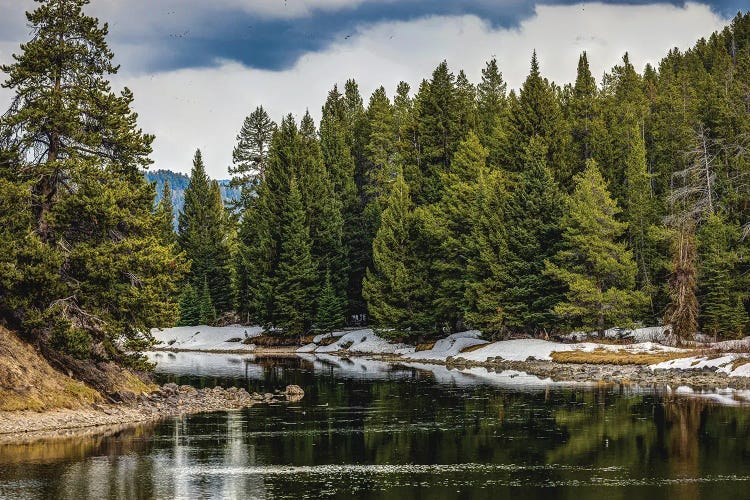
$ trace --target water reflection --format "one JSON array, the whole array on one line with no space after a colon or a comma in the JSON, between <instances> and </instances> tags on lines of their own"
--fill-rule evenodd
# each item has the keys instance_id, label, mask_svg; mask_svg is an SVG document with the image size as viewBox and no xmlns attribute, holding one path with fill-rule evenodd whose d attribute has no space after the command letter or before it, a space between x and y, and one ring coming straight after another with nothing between
<instances>
[{"instance_id":1,"label":"water reflection","mask_svg":"<svg viewBox=\"0 0 750 500\"><path fill-rule=\"evenodd\" d=\"M484 371L459 372L432 365L391 366L366 360L308 356L302 358L260 359L179 353L159 364L162 378L180 383L238 385L253 391L270 391L295 382L307 392L302 402L254 407L244 411L198 415L96 437L0 448L0 498L317 498L324 497L453 499L458 498L621 498L630 497L673 498L744 497L750 477L746 462L750 448L750 423L748 409L717 405L706 399L681 397L660 389L625 386L574 387Z\"/></svg>"}]
</instances>

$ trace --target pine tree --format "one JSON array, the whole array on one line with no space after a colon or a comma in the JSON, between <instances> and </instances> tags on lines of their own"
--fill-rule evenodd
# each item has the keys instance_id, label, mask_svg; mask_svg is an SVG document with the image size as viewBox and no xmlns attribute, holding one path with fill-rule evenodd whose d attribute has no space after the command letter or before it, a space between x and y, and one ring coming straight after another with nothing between
<instances>
[{"instance_id":1,"label":"pine tree","mask_svg":"<svg viewBox=\"0 0 750 500\"><path fill-rule=\"evenodd\" d=\"M563 118L560 103L555 87L541 76L538 60L535 51L532 56L530 73L524 82L517 98L510 100L510 115L506 137L507 144L503 148L509 156L501 162L504 167L514 171L520 171L523 167L524 151L532 137L537 136L544 140L548 150L547 162L559 184L565 189L570 188L572 173L566 159L569 135L567 131L567 124Z\"/></svg>"},{"instance_id":2,"label":"pine tree","mask_svg":"<svg viewBox=\"0 0 750 500\"><path fill-rule=\"evenodd\" d=\"M269 117L263 106L259 106L246 118L236 139L237 143L233 151L233 166L229 166L229 172L232 177L230 186L242 188L240 203L243 208L248 204L248 197L252 196L259 182L264 177L270 144L276 125Z\"/></svg>"},{"instance_id":3,"label":"pine tree","mask_svg":"<svg viewBox=\"0 0 750 500\"><path fill-rule=\"evenodd\" d=\"M209 202L207 208L208 215L206 232L208 239L212 243L207 252L206 279L207 279L213 307L220 314L231 310L233 306L233 297L231 268L232 256L229 220L222 200L220 188L217 181L213 180L210 185Z\"/></svg>"},{"instance_id":4,"label":"pine tree","mask_svg":"<svg viewBox=\"0 0 750 500\"><path fill-rule=\"evenodd\" d=\"M361 282L366 262L366 243L364 239L361 200L355 179L356 173L355 157L352 150L353 144L350 115L353 111L349 107L359 108L355 98L351 94L348 100L338 92L335 85L329 94L323 109L320 130L320 144L324 162L331 178L335 193L340 201L343 224L343 246L349 268L347 282L347 300L351 313L357 313L362 304L361 291Z\"/></svg>"},{"instance_id":5,"label":"pine tree","mask_svg":"<svg viewBox=\"0 0 750 500\"><path fill-rule=\"evenodd\" d=\"M434 71L429 84L420 89L417 99L419 104L418 113L418 128L421 159L420 169L422 178L416 200L418 204L426 204L435 202L439 199L442 189L440 174L448 170L454 152L462 138L461 115L460 105L455 76L449 71L447 63L443 61Z\"/></svg>"},{"instance_id":6,"label":"pine tree","mask_svg":"<svg viewBox=\"0 0 750 500\"><path fill-rule=\"evenodd\" d=\"M201 314L200 301L197 290L189 283L186 283L180 296L179 306L180 312L179 326L194 326L202 323L202 318Z\"/></svg>"},{"instance_id":7,"label":"pine tree","mask_svg":"<svg viewBox=\"0 0 750 500\"><path fill-rule=\"evenodd\" d=\"M740 258L736 250L736 239L739 231L728 224L723 217L715 214L709 217L701 230L699 245L700 270L699 279L700 326L703 333L716 337L733 338L742 338L749 319L743 303L747 296L747 289L738 267Z\"/></svg>"},{"instance_id":8,"label":"pine tree","mask_svg":"<svg viewBox=\"0 0 750 500\"><path fill-rule=\"evenodd\" d=\"M596 142L601 134L601 121L597 86L590 70L586 52L583 52L579 58L576 81L572 89L568 107L569 117L571 124L572 145L573 153L572 162L573 174L583 170L587 161L593 157Z\"/></svg>"},{"instance_id":9,"label":"pine tree","mask_svg":"<svg viewBox=\"0 0 750 500\"><path fill-rule=\"evenodd\" d=\"M309 228L312 245L312 255L319 273L316 281L321 284L325 277L325 270L330 269L340 302L346 304L349 265L343 239L343 222L341 202L334 192L334 187L328 171L323 163L320 147L312 117L307 112L301 122L298 138L300 142L299 149L300 156L296 173L300 188L303 204L307 211L306 223Z\"/></svg>"},{"instance_id":10,"label":"pine tree","mask_svg":"<svg viewBox=\"0 0 750 500\"><path fill-rule=\"evenodd\" d=\"M652 190L652 175L647 171L645 143L637 125L631 132L629 150L625 159L624 172L625 185L624 219L628 224L627 237L638 269L636 279L637 287L646 293L650 299L652 316L659 310L663 310L663 306L656 305L664 302L659 293L658 280L665 279L664 272L667 266L663 256L667 251L662 246L667 237L659 222L659 203Z\"/></svg>"},{"instance_id":11,"label":"pine tree","mask_svg":"<svg viewBox=\"0 0 750 500\"><path fill-rule=\"evenodd\" d=\"M545 261L551 258L560 246L560 224L562 197L558 186L546 164L546 144L538 137L532 137L525 152L525 167L519 176L508 199L505 233L507 254L501 256L497 266L502 270L496 278L502 285L497 297L503 308L504 325L507 330L537 335L541 331L548 332L555 329L556 319L552 313L552 308L561 298L560 286L544 274Z\"/></svg>"},{"instance_id":12,"label":"pine tree","mask_svg":"<svg viewBox=\"0 0 750 500\"><path fill-rule=\"evenodd\" d=\"M405 181L402 172L398 174L391 187L382 216L381 224L373 243L373 268L368 269L363 284L363 294L367 304L369 314L378 324L403 329L425 330L430 328L431 313L429 309L430 290L425 286L426 277L414 271L419 269L414 246L414 210L409 191L409 187Z\"/></svg>"},{"instance_id":13,"label":"pine tree","mask_svg":"<svg viewBox=\"0 0 750 500\"><path fill-rule=\"evenodd\" d=\"M567 289L564 300L555 305L554 312L573 327L595 330L602 336L608 327L628 325L647 299L642 292L634 290L635 285L636 265L632 258L632 254L620 240L628 225L617 220L620 209L610 196L603 178L595 162L590 159L583 173L574 177L575 188L569 200L561 222L563 230L561 249L546 265L546 273L565 285Z\"/></svg>"},{"instance_id":14,"label":"pine tree","mask_svg":"<svg viewBox=\"0 0 750 500\"><path fill-rule=\"evenodd\" d=\"M466 140L460 144L452 160L449 172L443 175L444 194L440 201L425 210L426 220L424 225L429 233L433 243L437 248L429 262L436 285L436 295L434 301L435 313L441 323L445 323L453 330L462 324L467 307L465 301L467 282L466 267L471 255L473 232L478 211L479 179L487 175L486 168L487 151L480 143L478 138L473 132L469 132Z\"/></svg>"},{"instance_id":15,"label":"pine tree","mask_svg":"<svg viewBox=\"0 0 750 500\"><path fill-rule=\"evenodd\" d=\"M488 164L494 168L502 167L503 158L508 158L508 153L504 149L507 145L508 112L509 104L507 93L507 86L498 67L496 59L492 58L482 71L481 81L477 87L477 113L478 129L477 133L483 146L489 149Z\"/></svg>"},{"instance_id":16,"label":"pine tree","mask_svg":"<svg viewBox=\"0 0 750 500\"><path fill-rule=\"evenodd\" d=\"M200 150L196 150L190 182L185 192L185 200L183 208L178 217L178 241L186 256L192 263L189 279L194 287L200 288L205 278L208 282L213 305L220 314L230 310L233 305L233 299L231 275L231 260L228 229L228 222L221 197L220 189L216 181L210 181L206 174Z\"/></svg>"},{"instance_id":17,"label":"pine tree","mask_svg":"<svg viewBox=\"0 0 750 500\"><path fill-rule=\"evenodd\" d=\"M163 244L171 245L176 244L177 240L174 224L174 209L171 189L168 181L165 180L162 191L161 198L157 206L156 216L159 221Z\"/></svg>"},{"instance_id":18,"label":"pine tree","mask_svg":"<svg viewBox=\"0 0 750 500\"><path fill-rule=\"evenodd\" d=\"M279 263L275 287L274 308L277 326L283 328L285 336L302 336L312 324L317 272L311 253L312 244L310 240L309 230L305 223L305 214L296 178L292 176L282 224Z\"/></svg>"},{"instance_id":19,"label":"pine tree","mask_svg":"<svg viewBox=\"0 0 750 500\"><path fill-rule=\"evenodd\" d=\"M206 325L212 325L216 319L216 311L213 305L208 281L207 277L204 277L203 282L198 295L198 302L199 324Z\"/></svg>"},{"instance_id":20,"label":"pine tree","mask_svg":"<svg viewBox=\"0 0 750 500\"><path fill-rule=\"evenodd\" d=\"M5 169L16 174L10 182L28 193L24 210L31 213L16 217L27 222L35 235L25 241L16 270L30 273L20 277L7 301L15 305L6 319L19 326L42 347L54 344L66 348L81 340L85 344L75 352L143 365L138 353L151 345L150 328L171 324L177 316L177 305L173 299L175 284L185 269L185 263L161 242L160 227L153 214L155 189L144 180L141 169L148 166L153 137L136 128L137 115L130 110L134 95L126 88L118 95L112 91L107 78L118 71L106 42L107 27L82 12L87 0L43 1L26 16L34 35L12 62L1 69L9 75L3 86L15 92L10 109L0 120L1 143L11 154Z\"/></svg>"},{"instance_id":21,"label":"pine tree","mask_svg":"<svg viewBox=\"0 0 750 500\"><path fill-rule=\"evenodd\" d=\"M320 296L317 302L317 311L315 317L315 322L317 329L328 332L341 328L345 322L345 309L343 306L341 298L333 286L331 280L331 275L328 271L325 278L324 285L320 293Z\"/></svg>"},{"instance_id":22,"label":"pine tree","mask_svg":"<svg viewBox=\"0 0 750 500\"><path fill-rule=\"evenodd\" d=\"M476 224L473 229L473 241L470 259L467 264L466 319L471 326L480 328L485 336L492 338L505 333L503 304L500 297L508 281L504 273L503 260L507 255L506 217L509 197L508 182L501 170L493 169L485 176L479 178Z\"/></svg>"}]
</instances>

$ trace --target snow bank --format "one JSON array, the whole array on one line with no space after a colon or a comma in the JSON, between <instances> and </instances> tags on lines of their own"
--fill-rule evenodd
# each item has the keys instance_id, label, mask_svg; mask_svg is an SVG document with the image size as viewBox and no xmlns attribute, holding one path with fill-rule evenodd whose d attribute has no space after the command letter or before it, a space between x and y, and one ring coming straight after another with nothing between
<instances>
[{"instance_id":1,"label":"snow bank","mask_svg":"<svg viewBox=\"0 0 750 500\"><path fill-rule=\"evenodd\" d=\"M569 351L580 347L586 344L566 344L542 340L532 339L519 339L517 340L499 341L487 345L471 352L459 354L458 358L479 362L484 362L491 358L499 357L508 361L525 361L530 357L540 360L551 360L551 352Z\"/></svg>"},{"instance_id":2,"label":"snow bank","mask_svg":"<svg viewBox=\"0 0 750 500\"><path fill-rule=\"evenodd\" d=\"M337 341L329 345L316 347L314 353L326 353L346 350L350 352L361 353L384 354L389 354L413 352L414 348L405 344L398 344L392 343L376 335L372 329L364 329L344 333Z\"/></svg>"},{"instance_id":3,"label":"snow bank","mask_svg":"<svg viewBox=\"0 0 750 500\"><path fill-rule=\"evenodd\" d=\"M423 360L445 360L449 357L458 355L466 348L478 345L487 344L488 342L479 338L481 333L475 330L473 331L461 332L453 334L443 339L438 340L431 349L422 351L408 353L404 353L404 357L408 359Z\"/></svg>"},{"instance_id":4,"label":"snow bank","mask_svg":"<svg viewBox=\"0 0 750 500\"><path fill-rule=\"evenodd\" d=\"M187 351L254 351L255 345L242 343L245 339L259 336L262 331L262 327L249 327L237 325L222 327L201 326L195 326L167 328L162 330L154 329L150 332L159 343L159 348L169 348Z\"/></svg>"},{"instance_id":5,"label":"snow bank","mask_svg":"<svg viewBox=\"0 0 750 500\"><path fill-rule=\"evenodd\" d=\"M750 357L742 354L730 353L716 357L697 356L677 359L664 362L648 366L653 370L667 370L671 369L688 370L710 370L719 373L724 373L731 377L750 377L750 362Z\"/></svg>"},{"instance_id":6,"label":"snow bank","mask_svg":"<svg viewBox=\"0 0 750 500\"><path fill-rule=\"evenodd\" d=\"M491 358L499 357L507 361L525 361L529 358L550 361L552 352L578 351L591 352L600 349L611 351L627 351L633 353L662 352L680 352L684 350L649 342L645 342L634 344L599 344L592 342L570 344L534 339L518 339L516 340L500 341L492 343L471 352L457 354L458 358L479 362L485 362Z\"/></svg>"}]
</instances>

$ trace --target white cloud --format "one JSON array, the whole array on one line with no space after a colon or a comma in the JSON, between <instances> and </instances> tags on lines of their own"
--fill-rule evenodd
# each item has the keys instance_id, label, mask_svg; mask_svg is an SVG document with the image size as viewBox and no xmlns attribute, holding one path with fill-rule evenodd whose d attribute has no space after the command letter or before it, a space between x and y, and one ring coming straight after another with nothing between
<instances>
[{"instance_id":1,"label":"white cloud","mask_svg":"<svg viewBox=\"0 0 750 500\"><path fill-rule=\"evenodd\" d=\"M434 17L408 22L391 22L362 27L350 38L339 42L321 52L305 54L292 68L282 71L253 70L235 62L225 61L211 68L181 70L142 76L118 76L114 84L130 86L136 97L135 105L143 129L157 135L153 157L156 167L188 172L195 147L202 149L209 173L216 177L225 177L236 135L244 116L261 103L276 120L289 111L300 117L308 106L317 120L327 92L335 82L342 83L351 76L357 80L366 102L372 90L383 84L391 96L398 80L406 80L415 88L441 60L447 59L452 70L464 69L473 81L477 82L486 61L495 54L509 86L518 88L527 74L532 50L537 49L543 75L561 84L574 80L578 55L586 49L594 74L598 77L620 61L625 51L629 51L632 63L640 70L648 62L656 65L671 47L688 48L699 38L721 28L727 22L704 5L691 3L682 8L662 4L638 6L608 5L590 3L568 6L538 6L535 14L513 29L494 28L476 16ZM125 48L114 45L115 53Z\"/></svg>"}]
</instances>

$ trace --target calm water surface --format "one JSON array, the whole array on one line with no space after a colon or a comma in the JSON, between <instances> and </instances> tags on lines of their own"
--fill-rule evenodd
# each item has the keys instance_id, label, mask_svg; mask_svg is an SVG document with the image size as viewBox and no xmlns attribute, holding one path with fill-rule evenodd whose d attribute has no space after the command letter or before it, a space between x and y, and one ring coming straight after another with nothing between
<instances>
[{"instance_id":1,"label":"calm water surface","mask_svg":"<svg viewBox=\"0 0 750 500\"><path fill-rule=\"evenodd\" d=\"M102 498L266 498L519 499L750 498L750 408L721 406L704 399L669 396L665 392L628 387L565 387L514 374L495 374L476 369L466 374L435 366L395 366L377 362L313 356L256 360L249 356L178 353L155 353L160 380L202 386L233 385L264 393L294 383L306 390L304 401L180 418L92 437L50 441L21 446L0 446L0 498Z\"/></svg>"}]
</instances>

